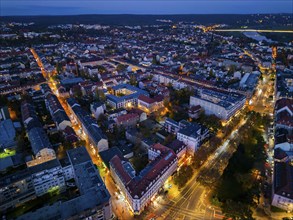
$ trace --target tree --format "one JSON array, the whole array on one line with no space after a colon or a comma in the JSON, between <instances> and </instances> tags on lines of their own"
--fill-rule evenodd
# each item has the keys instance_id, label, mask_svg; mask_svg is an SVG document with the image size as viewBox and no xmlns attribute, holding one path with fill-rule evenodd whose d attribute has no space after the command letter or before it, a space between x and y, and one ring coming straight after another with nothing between
<instances>
[{"instance_id":1,"label":"tree","mask_svg":"<svg viewBox=\"0 0 293 220\"><path fill-rule=\"evenodd\" d=\"M137 81L135 76L133 75L131 75L130 78L130 85L137 86Z\"/></svg>"},{"instance_id":2,"label":"tree","mask_svg":"<svg viewBox=\"0 0 293 220\"><path fill-rule=\"evenodd\" d=\"M79 146L77 147L81 146L85 146L86 145L86 141L84 140L80 140L76 142L75 145L75 146Z\"/></svg>"},{"instance_id":3,"label":"tree","mask_svg":"<svg viewBox=\"0 0 293 220\"><path fill-rule=\"evenodd\" d=\"M212 68L211 70L210 68L209 75L210 79L211 78L215 77L215 75Z\"/></svg>"},{"instance_id":4,"label":"tree","mask_svg":"<svg viewBox=\"0 0 293 220\"><path fill-rule=\"evenodd\" d=\"M171 143L175 138L176 137L172 134L169 134L165 139L163 145L165 145L165 146Z\"/></svg>"},{"instance_id":5,"label":"tree","mask_svg":"<svg viewBox=\"0 0 293 220\"><path fill-rule=\"evenodd\" d=\"M173 176L174 180L174 183L180 188L184 186L191 178L193 174L193 170L191 166L185 165L183 165L177 173Z\"/></svg>"},{"instance_id":6,"label":"tree","mask_svg":"<svg viewBox=\"0 0 293 220\"><path fill-rule=\"evenodd\" d=\"M98 89L96 89L95 94L95 96L98 101L105 102L106 101L106 97L103 91L104 90Z\"/></svg>"},{"instance_id":7,"label":"tree","mask_svg":"<svg viewBox=\"0 0 293 220\"><path fill-rule=\"evenodd\" d=\"M8 104L8 100L4 95L0 95L0 106L3 106Z\"/></svg>"},{"instance_id":8,"label":"tree","mask_svg":"<svg viewBox=\"0 0 293 220\"><path fill-rule=\"evenodd\" d=\"M99 67L98 65L98 71L101 73L105 73L107 71L105 67L100 65Z\"/></svg>"},{"instance_id":9,"label":"tree","mask_svg":"<svg viewBox=\"0 0 293 220\"><path fill-rule=\"evenodd\" d=\"M121 72L125 71L127 67L127 66L122 64L118 64L116 67L116 71Z\"/></svg>"},{"instance_id":10,"label":"tree","mask_svg":"<svg viewBox=\"0 0 293 220\"><path fill-rule=\"evenodd\" d=\"M236 70L236 66L234 65L230 65L228 69L228 74L230 75L234 74L235 70Z\"/></svg>"},{"instance_id":11,"label":"tree","mask_svg":"<svg viewBox=\"0 0 293 220\"><path fill-rule=\"evenodd\" d=\"M60 74L62 71L62 64L58 62L56 64L56 68L57 74Z\"/></svg>"},{"instance_id":12,"label":"tree","mask_svg":"<svg viewBox=\"0 0 293 220\"><path fill-rule=\"evenodd\" d=\"M252 212L249 206L248 205L241 202L236 202L231 200L227 200L226 202L222 204L222 210L227 218L231 218L237 220L243 220L248 219L246 220L251 220L255 219L252 217Z\"/></svg>"}]
</instances>

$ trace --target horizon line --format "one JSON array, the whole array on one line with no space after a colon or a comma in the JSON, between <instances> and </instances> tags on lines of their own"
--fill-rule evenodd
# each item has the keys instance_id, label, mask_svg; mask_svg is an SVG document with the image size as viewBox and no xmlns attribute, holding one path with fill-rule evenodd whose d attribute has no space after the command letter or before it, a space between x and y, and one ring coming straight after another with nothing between
<instances>
[{"instance_id":1,"label":"horizon line","mask_svg":"<svg viewBox=\"0 0 293 220\"><path fill-rule=\"evenodd\" d=\"M95 15L99 15L106 16L104 15L111 16L124 15L143 16L165 16L184 15L264 15L269 14L267 15L275 14L273 15L280 14L285 14L292 15L293 17L293 14L288 12L275 12L273 13L201 13L192 14L194 13L181 13L163 14L145 14L125 13L121 13L105 14L101 13L97 14L90 14L92 13L86 14L68 14L64 15L60 14L50 15L51 14L41 15L31 15L27 14L21 15L0 15L0 17L22 17L27 16L31 17L48 16L84 16Z\"/></svg>"}]
</instances>

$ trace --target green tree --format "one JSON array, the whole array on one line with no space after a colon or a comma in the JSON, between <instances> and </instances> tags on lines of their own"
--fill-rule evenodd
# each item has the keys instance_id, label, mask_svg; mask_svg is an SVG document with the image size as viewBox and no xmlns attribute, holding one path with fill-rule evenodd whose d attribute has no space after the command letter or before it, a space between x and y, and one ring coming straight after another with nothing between
<instances>
[{"instance_id":1,"label":"green tree","mask_svg":"<svg viewBox=\"0 0 293 220\"><path fill-rule=\"evenodd\" d=\"M62 64L58 62L56 64L56 68L57 74L60 74L62 71Z\"/></svg>"},{"instance_id":2,"label":"green tree","mask_svg":"<svg viewBox=\"0 0 293 220\"><path fill-rule=\"evenodd\" d=\"M236 66L234 65L230 65L228 69L228 74L230 75L234 74L235 70L236 70Z\"/></svg>"},{"instance_id":3,"label":"green tree","mask_svg":"<svg viewBox=\"0 0 293 220\"><path fill-rule=\"evenodd\" d=\"M234 220L253 220L252 214L253 214L251 209L250 209L249 205L246 204L241 202L236 202L232 200L227 200L226 202L222 204L222 210L225 214L226 219L227 218L231 218Z\"/></svg>"},{"instance_id":4,"label":"green tree","mask_svg":"<svg viewBox=\"0 0 293 220\"><path fill-rule=\"evenodd\" d=\"M118 64L116 67L116 71L121 72L125 71L127 67L127 66L122 64Z\"/></svg>"},{"instance_id":5,"label":"green tree","mask_svg":"<svg viewBox=\"0 0 293 220\"><path fill-rule=\"evenodd\" d=\"M130 85L137 86L137 80L135 76L133 75L131 75L130 78Z\"/></svg>"},{"instance_id":6,"label":"green tree","mask_svg":"<svg viewBox=\"0 0 293 220\"><path fill-rule=\"evenodd\" d=\"M213 73L213 69L210 69L209 73L209 77L212 78L216 77L215 76L214 71Z\"/></svg>"},{"instance_id":7,"label":"green tree","mask_svg":"<svg viewBox=\"0 0 293 220\"><path fill-rule=\"evenodd\" d=\"M95 94L95 96L98 101L105 102L106 100L106 96L103 90L99 89L96 89Z\"/></svg>"}]
</instances>

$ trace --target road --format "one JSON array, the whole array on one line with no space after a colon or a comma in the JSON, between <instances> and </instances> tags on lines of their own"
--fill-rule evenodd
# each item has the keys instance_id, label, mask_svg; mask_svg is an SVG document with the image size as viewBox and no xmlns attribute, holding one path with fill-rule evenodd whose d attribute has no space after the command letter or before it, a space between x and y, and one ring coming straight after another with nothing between
<instances>
[{"instance_id":1,"label":"road","mask_svg":"<svg viewBox=\"0 0 293 220\"><path fill-rule=\"evenodd\" d=\"M102 161L98 154L90 144L87 140L85 133L80 132L81 128L81 124L78 123L73 117L71 113L66 100L58 95L57 89L56 87L56 83L49 78L48 75L43 67L43 65L36 52L32 48L31 50L39 66L42 70L43 75L47 80L47 82L52 91L57 97L64 110L70 119L72 124L72 127L80 140L85 140L86 142L85 146L92 159L93 163L98 166L99 171L102 178L105 183L106 187L111 195L112 210L117 217L118 215L120 220L129 220L133 219L133 215L129 212L123 197L116 192L118 192L117 188L110 175L107 168L103 165Z\"/></svg>"},{"instance_id":2,"label":"road","mask_svg":"<svg viewBox=\"0 0 293 220\"><path fill-rule=\"evenodd\" d=\"M257 86L256 91L253 97L250 99L249 104L250 110L253 110L262 114L269 114L269 115L273 114L274 110L275 101L274 98L274 82L270 80L270 75L264 73L262 74L263 78L262 80L260 79Z\"/></svg>"},{"instance_id":3,"label":"road","mask_svg":"<svg viewBox=\"0 0 293 220\"><path fill-rule=\"evenodd\" d=\"M153 206L150 211L155 214L158 219L182 219L186 220L201 219L205 220L208 219L220 219L223 217L218 209L209 205L206 197L208 190L198 182L198 178L208 176L212 173L209 172L225 168L221 165L228 160L235 150L235 149L231 143L233 141L237 138L238 129L246 123L247 119L242 119L239 124L235 127L234 131L230 134L224 143L218 148L214 154L209 157L206 161L197 171L192 178L180 192L173 198L163 198L159 196L155 201Z\"/></svg>"}]
</instances>

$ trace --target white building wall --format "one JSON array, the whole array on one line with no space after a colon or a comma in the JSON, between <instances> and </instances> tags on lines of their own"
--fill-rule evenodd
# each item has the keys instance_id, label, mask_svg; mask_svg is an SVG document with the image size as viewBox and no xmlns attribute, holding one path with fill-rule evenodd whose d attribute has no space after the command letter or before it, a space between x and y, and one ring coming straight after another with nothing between
<instances>
[{"instance_id":1,"label":"white building wall","mask_svg":"<svg viewBox=\"0 0 293 220\"><path fill-rule=\"evenodd\" d=\"M282 209L288 211L292 212L293 210L293 200L283 196L276 194L273 195L272 205Z\"/></svg>"},{"instance_id":2,"label":"white building wall","mask_svg":"<svg viewBox=\"0 0 293 220\"><path fill-rule=\"evenodd\" d=\"M222 119L227 120L228 118L228 113L225 108L222 107L211 102L206 101L196 97L191 96L190 99L190 105L192 106L199 105L204 109L206 114L209 115L213 114Z\"/></svg>"},{"instance_id":3,"label":"white building wall","mask_svg":"<svg viewBox=\"0 0 293 220\"><path fill-rule=\"evenodd\" d=\"M65 180L62 169L61 167L56 167L50 170L45 170L39 173L33 175L33 183L37 197L45 194L49 192L50 189L57 187L60 191L61 192L65 190L66 188L65 184Z\"/></svg>"},{"instance_id":4,"label":"white building wall","mask_svg":"<svg viewBox=\"0 0 293 220\"><path fill-rule=\"evenodd\" d=\"M58 130L59 130L63 131L67 126L72 127L72 125L69 119L68 121L66 120L65 120L63 121L58 125L56 126L58 126Z\"/></svg>"},{"instance_id":5,"label":"white building wall","mask_svg":"<svg viewBox=\"0 0 293 220\"><path fill-rule=\"evenodd\" d=\"M131 207L132 211L136 213L140 213L151 200L163 185L164 183L168 178L170 176L176 171L178 165L178 161L176 157L162 173L162 175L152 182L149 187L148 187L146 192L139 198L138 196L134 198L132 197L119 177L116 173L114 169L110 166L110 172L112 176L119 188L123 193L128 203Z\"/></svg>"}]
</instances>

